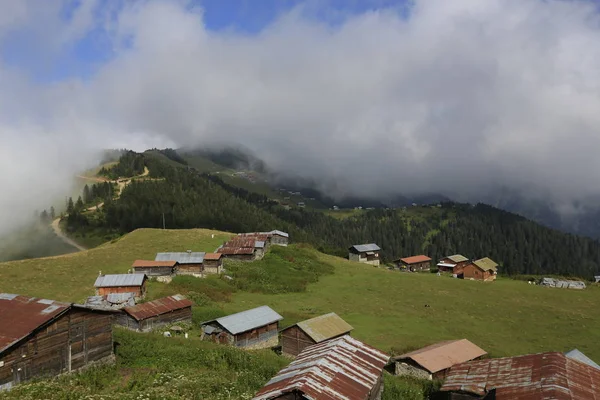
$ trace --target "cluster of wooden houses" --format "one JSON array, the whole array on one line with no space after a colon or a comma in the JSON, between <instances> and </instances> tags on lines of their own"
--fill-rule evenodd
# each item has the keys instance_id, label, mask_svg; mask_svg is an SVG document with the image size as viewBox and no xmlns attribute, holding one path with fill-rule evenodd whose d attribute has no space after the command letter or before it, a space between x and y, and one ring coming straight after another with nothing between
<instances>
[{"instance_id":1,"label":"cluster of wooden houses","mask_svg":"<svg viewBox=\"0 0 600 400\"><path fill-rule=\"evenodd\" d=\"M280 347L282 353L294 359L289 365L278 372L258 392L252 400L373 400L381 398L384 372L423 379L434 379L444 381L437 398L462 400L469 399L593 399L600 391L600 366L576 349L564 354L555 352L491 359L486 351L466 339L442 341L411 352L392 357L352 337L352 327L334 312L296 323L279 331L278 326L283 317L267 306L257 308L202 323L203 339L248 349Z\"/></svg>"},{"instance_id":2,"label":"cluster of wooden houses","mask_svg":"<svg viewBox=\"0 0 600 400\"><path fill-rule=\"evenodd\" d=\"M255 395L254 400L375 400L381 398L384 371L399 375L443 381L438 399L594 399L600 392L600 366L576 349L564 354L553 352L502 358L487 358L487 352L466 339L444 341L393 357L352 337L353 327L333 312L278 329L283 317L268 306L263 306L201 323L201 339L245 349L275 348L294 360L269 380ZM191 302L181 295L170 296L143 304L128 305L118 310L103 305L87 306L2 293L0 297L0 373L0 390L36 378L53 376L99 364L114 362L113 324L144 332L181 322L191 322Z\"/></svg>"},{"instance_id":3,"label":"cluster of wooden houses","mask_svg":"<svg viewBox=\"0 0 600 400\"><path fill-rule=\"evenodd\" d=\"M451 273L454 277L459 278L486 281L496 280L498 268L498 264L488 257L472 260L460 254L443 257L436 265L438 271ZM376 266L380 266L380 253L381 249L376 243L352 245L348 250L349 251L348 260L370 264ZM431 270L433 264L431 258L425 255L414 255L393 260L394 268L400 271L411 272L427 271Z\"/></svg>"}]
</instances>

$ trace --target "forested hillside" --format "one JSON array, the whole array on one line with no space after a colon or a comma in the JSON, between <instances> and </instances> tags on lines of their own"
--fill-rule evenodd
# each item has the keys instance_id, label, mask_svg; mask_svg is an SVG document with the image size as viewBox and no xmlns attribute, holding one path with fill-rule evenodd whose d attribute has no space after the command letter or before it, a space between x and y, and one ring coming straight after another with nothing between
<instances>
[{"instance_id":1,"label":"forested hillside","mask_svg":"<svg viewBox=\"0 0 600 400\"><path fill-rule=\"evenodd\" d=\"M200 174L186 165L172 163L178 158L169 151L169 164L159 158L127 153L123 157L127 167L115 167L112 172L143 169L144 164L149 168L151 180L132 182L117 200L106 202L103 208L96 211L79 213L77 218L68 218L68 230L81 232L99 230L122 234L143 227L161 228L164 223L167 228L208 228L236 232L278 229L289 231L294 241L311 243L324 252L344 256L348 246L359 243L376 242L382 247L384 261L389 262L396 258L423 253L435 259L445 255L459 253L471 258L489 256L501 265L500 274L554 274L575 275L589 278L600 271L600 244L594 240L567 234L547 228L516 215L482 204L474 206L447 202L434 206L423 206L398 209L374 209L346 219L336 219L321 212L295 208L288 210L263 195L254 193L226 184L216 175Z\"/></svg>"}]
</instances>

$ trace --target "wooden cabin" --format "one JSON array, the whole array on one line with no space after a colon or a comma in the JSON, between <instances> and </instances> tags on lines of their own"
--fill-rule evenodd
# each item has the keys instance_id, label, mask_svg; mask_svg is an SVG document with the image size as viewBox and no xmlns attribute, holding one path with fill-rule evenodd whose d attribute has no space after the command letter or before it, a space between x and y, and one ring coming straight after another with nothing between
<instances>
[{"instance_id":1,"label":"wooden cabin","mask_svg":"<svg viewBox=\"0 0 600 400\"><path fill-rule=\"evenodd\" d=\"M173 261L177 263L175 270L175 275L190 275L198 277L203 277L203 265L205 254L205 252L193 252L189 250L186 252L169 252L157 253L154 261Z\"/></svg>"},{"instance_id":2,"label":"wooden cabin","mask_svg":"<svg viewBox=\"0 0 600 400\"><path fill-rule=\"evenodd\" d=\"M179 322L192 323L192 305L194 304L183 295L177 294L145 303L123 308L123 312L116 317L116 323L129 329L141 332L148 332L160 327L171 325Z\"/></svg>"},{"instance_id":3,"label":"wooden cabin","mask_svg":"<svg viewBox=\"0 0 600 400\"><path fill-rule=\"evenodd\" d=\"M217 249L217 253L222 254L222 258L231 259L242 261L254 261L256 258L256 249L253 247L242 248L232 247L222 247Z\"/></svg>"},{"instance_id":4,"label":"wooden cabin","mask_svg":"<svg viewBox=\"0 0 600 400\"><path fill-rule=\"evenodd\" d=\"M146 284L147 278L145 274L139 274L125 274L103 275L99 275L94 285L96 289L96 295L103 296L115 293L128 293L130 292L135 293L135 299L141 299L145 296L146 290Z\"/></svg>"},{"instance_id":5,"label":"wooden cabin","mask_svg":"<svg viewBox=\"0 0 600 400\"><path fill-rule=\"evenodd\" d=\"M282 351L285 355L296 356L307 347L348 334L354 329L346 322L335 313L330 313L307 320L299 322L281 331Z\"/></svg>"},{"instance_id":6,"label":"wooden cabin","mask_svg":"<svg viewBox=\"0 0 600 400\"><path fill-rule=\"evenodd\" d=\"M395 265L398 269L410 272L425 271L429 271L431 266L432 259L430 257L423 255L419 255L415 256L407 257L394 260Z\"/></svg>"},{"instance_id":7,"label":"wooden cabin","mask_svg":"<svg viewBox=\"0 0 600 400\"><path fill-rule=\"evenodd\" d=\"M13 294L0 293L0 391L30 380L56 376L60 374L75 371L94 364L109 363L114 362L112 327L113 312L91 310L81 306Z\"/></svg>"},{"instance_id":8,"label":"wooden cabin","mask_svg":"<svg viewBox=\"0 0 600 400\"><path fill-rule=\"evenodd\" d=\"M203 272L206 274L218 274L222 273L223 267L223 261L221 253L206 253L204 257L204 261L203 266L204 267Z\"/></svg>"},{"instance_id":9,"label":"wooden cabin","mask_svg":"<svg viewBox=\"0 0 600 400\"><path fill-rule=\"evenodd\" d=\"M285 246L289 245L289 234L285 232L278 230L273 230L269 232L265 232L266 234L270 235L270 243L274 245Z\"/></svg>"},{"instance_id":10,"label":"wooden cabin","mask_svg":"<svg viewBox=\"0 0 600 400\"><path fill-rule=\"evenodd\" d=\"M389 359L388 355L347 335L334 339L320 343L303 350L294 361L284 368L260 389L252 400L303 400L310 399L323 400L328 399L375 400L380 399L383 391L383 370Z\"/></svg>"},{"instance_id":11,"label":"wooden cabin","mask_svg":"<svg viewBox=\"0 0 600 400\"><path fill-rule=\"evenodd\" d=\"M250 349L270 348L278 345L278 331L279 321L284 318L266 305L260 307L216 319L202 323L202 339L243 348Z\"/></svg>"},{"instance_id":12,"label":"wooden cabin","mask_svg":"<svg viewBox=\"0 0 600 400\"><path fill-rule=\"evenodd\" d=\"M445 272L449 272L458 277L461 277L463 273L463 267L469 264L470 260L459 254L455 255L448 256L440 259L437 265L439 271Z\"/></svg>"},{"instance_id":13,"label":"wooden cabin","mask_svg":"<svg viewBox=\"0 0 600 400\"><path fill-rule=\"evenodd\" d=\"M238 234L239 237L243 237L248 238L252 237L258 240L265 241L267 248L270 244L282 246L287 246L289 243L289 234L285 232L278 230L273 230L268 232L258 232L242 233Z\"/></svg>"},{"instance_id":14,"label":"wooden cabin","mask_svg":"<svg viewBox=\"0 0 600 400\"><path fill-rule=\"evenodd\" d=\"M444 341L392 358L394 365L394 374L408 376L423 379L443 379L450 368L457 364L482 358L488 353L466 339L454 340Z\"/></svg>"},{"instance_id":15,"label":"wooden cabin","mask_svg":"<svg viewBox=\"0 0 600 400\"><path fill-rule=\"evenodd\" d=\"M349 254L348 259L352 261L369 264L376 266L380 266L380 258L379 253L381 250L379 246L373 243L368 244L354 245L348 248Z\"/></svg>"},{"instance_id":16,"label":"wooden cabin","mask_svg":"<svg viewBox=\"0 0 600 400\"><path fill-rule=\"evenodd\" d=\"M134 273L138 273L145 274L149 277L169 277L174 275L177 264L177 261L165 261L143 260L135 260L132 266Z\"/></svg>"},{"instance_id":17,"label":"wooden cabin","mask_svg":"<svg viewBox=\"0 0 600 400\"><path fill-rule=\"evenodd\" d=\"M254 259L261 259L264 257L266 246L266 242L262 240L257 240L252 237L245 237L243 238L237 237L224 243L220 248L230 248L234 249L247 248L254 248Z\"/></svg>"},{"instance_id":18,"label":"wooden cabin","mask_svg":"<svg viewBox=\"0 0 600 400\"><path fill-rule=\"evenodd\" d=\"M496 279L497 274L497 270L498 264L486 257L481 259L473 261L466 265L463 269L463 279L471 279L485 281L492 281Z\"/></svg>"}]
</instances>

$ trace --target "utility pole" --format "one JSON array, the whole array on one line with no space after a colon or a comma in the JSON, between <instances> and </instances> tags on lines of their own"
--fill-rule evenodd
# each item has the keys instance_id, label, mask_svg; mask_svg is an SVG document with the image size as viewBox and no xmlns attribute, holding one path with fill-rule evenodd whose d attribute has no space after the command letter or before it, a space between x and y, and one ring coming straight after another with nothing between
<instances>
[{"instance_id":1,"label":"utility pole","mask_svg":"<svg viewBox=\"0 0 600 400\"><path fill-rule=\"evenodd\" d=\"M163 229L165 229L165 219L164 212L162 213L163 225Z\"/></svg>"}]
</instances>

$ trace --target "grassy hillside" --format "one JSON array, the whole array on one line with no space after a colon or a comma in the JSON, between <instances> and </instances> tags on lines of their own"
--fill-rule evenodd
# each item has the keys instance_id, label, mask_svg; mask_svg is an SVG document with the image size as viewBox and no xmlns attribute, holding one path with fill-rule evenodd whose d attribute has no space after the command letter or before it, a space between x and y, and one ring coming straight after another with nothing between
<instances>
[{"instance_id":1,"label":"grassy hillside","mask_svg":"<svg viewBox=\"0 0 600 400\"><path fill-rule=\"evenodd\" d=\"M252 264L230 264L229 269L235 280L197 279L190 284L173 282L172 286L155 283L150 286L150 296L190 291L203 300L195 313L212 312L228 313L267 304L285 316L284 326L309 317L332 311L339 314L355 327L354 336L384 350L402 351L441 340L466 337L496 356L553 350L564 351L576 347L595 359L600 360L600 320L596 317L600 305L600 288L594 285L583 291L552 289L529 285L524 282L504 279L489 283L460 280L428 274L405 274L355 263L323 254L304 246L293 245L288 248L276 248L262 261ZM203 230L160 230L143 229L134 232L113 243L82 253L51 258L4 263L0 265L0 290L63 300L80 300L93 292L92 284L98 272L125 272L135 258L152 258L157 251L212 250L230 234Z\"/></svg>"},{"instance_id":2,"label":"grassy hillside","mask_svg":"<svg viewBox=\"0 0 600 400\"><path fill-rule=\"evenodd\" d=\"M140 229L115 241L87 251L60 256L37 259L14 261L0 264L0 292L18 293L66 301L82 301L87 296L93 294L93 284L99 272L106 273L126 273L135 259L153 259L158 251L213 251L225 240L229 238L231 234L216 231L202 230L175 230ZM212 233L215 237L211 238Z\"/></svg>"}]
</instances>

